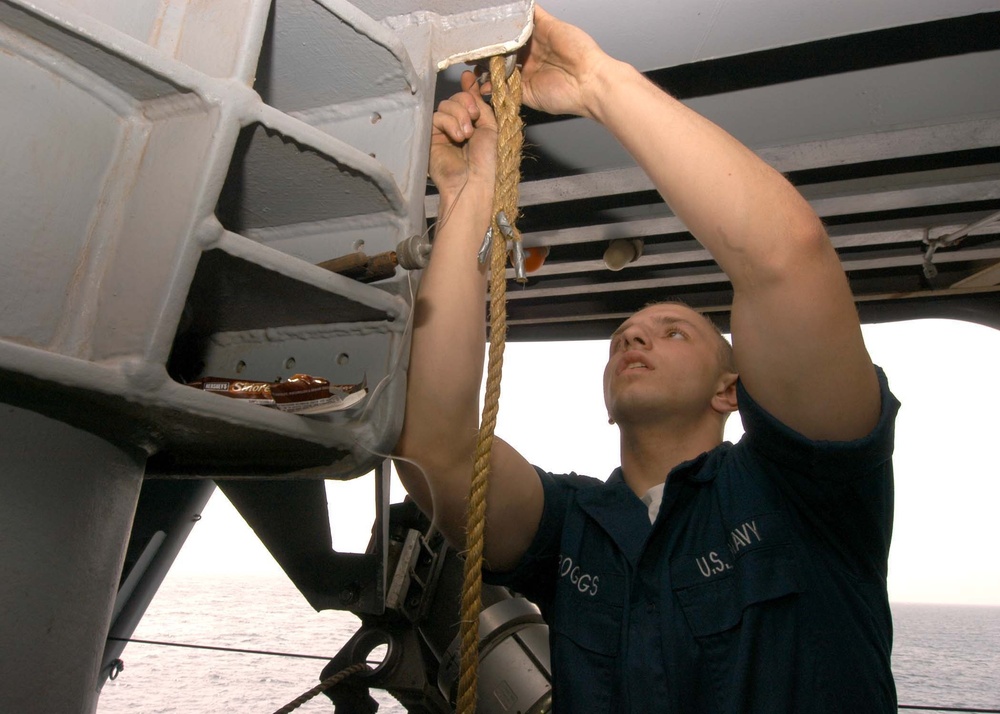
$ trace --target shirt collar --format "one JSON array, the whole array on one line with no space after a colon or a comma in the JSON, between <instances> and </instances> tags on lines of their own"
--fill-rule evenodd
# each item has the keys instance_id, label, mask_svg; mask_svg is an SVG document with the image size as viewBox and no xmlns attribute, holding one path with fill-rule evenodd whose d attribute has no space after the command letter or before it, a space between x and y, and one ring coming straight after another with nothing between
<instances>
[{"instance_id":1,"label":"shirt collar","mask_svg":"<svg viewBox=\"0 0 1000 714\"><path fill-rule=\"evenodd\" d=\"M680 478L697 483L708 483L715 479L719 466L725 455L732 446L731 442L723 442L709 451L703 453L691 460L683 462L672 469L667 478L668 482L672 478Z\"/></svg>"},{"instance_id":2,"label":"shirt collar","mask_svg":"<svg viewBox=\"0 0 1000 714\"><path fill-rule=\"evenodd\" d=\"M578 491L577 500L582 510L597 522L615 542L618 547L633 564L637 562L651 527L648 520L646 505L636 496L625 482L620 468L616 468L602 487Z\"/></svg>"},{"instance_id":3,"label":"shirt collar","mask_svg":"<svg viewBox=\"0 0 1000 714\"><path fill-rule=\"evenodd\" d=\"M582 510L592 517L611 537L620 549L633 564L637 563L652 527L648 519L648 508L626 483L620 467L615 469L602 487L582 490L577 493L577 500ZM682 479L698 483L705 483L713 480L724 455L732 445L727 442L675 467L667 477L667 484L672 479Z\"/></svg>"}]
</instances>

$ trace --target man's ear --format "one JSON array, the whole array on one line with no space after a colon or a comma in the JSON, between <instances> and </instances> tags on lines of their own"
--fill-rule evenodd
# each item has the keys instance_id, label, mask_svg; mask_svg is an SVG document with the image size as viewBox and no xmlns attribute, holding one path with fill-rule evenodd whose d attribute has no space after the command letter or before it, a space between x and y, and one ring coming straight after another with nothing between
<instances>
[{"instance_id":1,"label":"man's ear","mask_svg":"<svg viewBox=\"0 0 1000 714\"><path fill-rule=\"evenodd\" d=\"M718 383L716 393L713 397L712 402L712 407L721 414L728 414L734 412L738 409L737 400L736 385L738 377L737 373L731 373L727 372L722 374Z\"/></svg>"}]
</instances>

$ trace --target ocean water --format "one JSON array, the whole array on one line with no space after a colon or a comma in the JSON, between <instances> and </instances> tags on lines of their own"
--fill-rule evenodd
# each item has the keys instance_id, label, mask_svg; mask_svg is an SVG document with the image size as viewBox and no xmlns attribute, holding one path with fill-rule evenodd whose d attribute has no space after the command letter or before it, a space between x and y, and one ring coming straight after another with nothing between
<instances>
[{"instance_id":1,"label":"ocean water","mask_svg":"<svg viewBox=\"0 0 1000 714\"><path fill-rule=\"evenodd\" d=\"M326 661L129 643L121 656L125 666L115 681L106 681L99 700L97 714L186 714L208 712L270 714L318 684L320 672L361 625L353 613L338 611L316 612L287 579L228 576L170 577L164 582L132 637L138 639L259 650L326 657ZM380 703L379 714L405 714L406 710L391 696L377 689L371 695ZM299 707L296 712L333 712L332 702L322 694Z\"/></svg>"},{"instance_id":2,"label":"ocean water","mask_svg":"<svg viewBox=\"0 0 1000 714\"><path fill-rule=\"evenodd\" d=\"M358 628L358 618L343 612L315 612L289 581L281 578L171 577L166 580L133 637L140 639L333 657ZM325 662L320 660L224 652L130 643L121 656L126 666L117 679L104 684L97 714L160 714L213 712L272 713L315 685ZM945 707L1000 709L1000 607L899 604L893 606L896 635L893 662L900 704ZM389 694L372 689L372 696L380 702L379 714L405 714L405 710ZM333 712L331 702L323 694L298 708L297 712Z\"/></svg>"}]
</instances>

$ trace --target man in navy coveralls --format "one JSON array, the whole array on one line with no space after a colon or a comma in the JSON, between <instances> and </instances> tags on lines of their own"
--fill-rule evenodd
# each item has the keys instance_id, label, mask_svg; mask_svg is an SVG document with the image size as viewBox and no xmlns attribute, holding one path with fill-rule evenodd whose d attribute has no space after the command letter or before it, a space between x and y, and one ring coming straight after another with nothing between
<instances>
[{"instance_id":1,"label":"man in navy coveralls","mask_svg":"<svg viewBox=\"0 0 1000 714\"><path fill-rule=\"evenodd\" d=\"M891 452L896 401L867 354L847 280L818 216L786 180L728 134L648 82L635 69L608 56L583 32L538 9L532 41L522 54L524 103L543 112L591 117L609 130L648 174L666 201L733 282L732 349L705 317L683 305L662 302L634 313L613 335L603 381L607 410L621 432L621 466L605 482L573 474L553 475L529 464L513 447L498 439L494 447L486 527L487 578L523 593L539 604L551 630L555 709L560 712L896 712L896 697L890 669L891 621L886 592L886 568L892 520ZM417 295L405 421L396 464L410 494L456 547L461 548L475 442L485 339L484 317L485 272L476 255L489 221L494 181L495 119L471 73L464 74L460 93L442 103L434 115L430 171L441 198L432 258ZM747 432L739 444L722 443L723 425L738 404Z\"/></svg>"}]
</instances>

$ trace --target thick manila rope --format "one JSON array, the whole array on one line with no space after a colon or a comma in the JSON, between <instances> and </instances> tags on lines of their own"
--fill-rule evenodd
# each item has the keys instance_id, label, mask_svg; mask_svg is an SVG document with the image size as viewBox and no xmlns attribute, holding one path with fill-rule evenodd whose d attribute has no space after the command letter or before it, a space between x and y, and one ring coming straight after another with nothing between
<instances>
[{"instance_id":1,"label":"thick manila rope","mask_svg":"<svg viewBox=\"0 0 1000 714\"><path fill-rule=\"evenodd\" d=\"M517 68L508 77L504 56L495 56L490 59L490 79L492 86L492 106L498 122L496 177L491 221L492 241L490 252L490 310L489 353L485 399L479 432L468 502L466 553L461 604L460 648L460 674L456 714L476 714L479 654L479 619L481 600L486 502L490 464L498 407L504 348L507 328L506 291L507 236L496 218L502 210L511 228L516 222L523 136L521 114L521 76ZM514 227L512 240L519 241L521 236Z\"/></svg>"}]
</instances>

